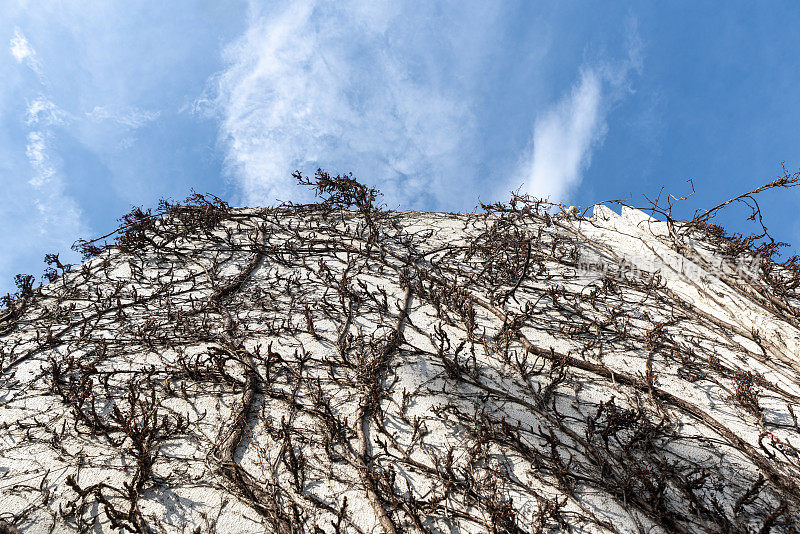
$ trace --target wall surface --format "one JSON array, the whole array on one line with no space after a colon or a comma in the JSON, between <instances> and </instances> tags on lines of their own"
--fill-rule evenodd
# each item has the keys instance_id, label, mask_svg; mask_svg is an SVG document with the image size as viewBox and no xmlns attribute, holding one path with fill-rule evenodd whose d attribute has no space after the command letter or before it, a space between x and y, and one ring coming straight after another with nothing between
<instances>
[{"instance_id":1,"label":"wall surface","mask_svg":"<svg viewBox=\"0 0 800 534\"><path fill-rule=\"evenodd\" d=\"M591 218L530 203L470 215L334 209L325 204L273 209L243 209L203 200L156 217L129 218L110 246L86 249L88 260L40 288L31 288L0 312L0 519L26 532L553 532L797 532L800 507L800 373L800 309L792 287L797 275L736 248L703 227L657 221L638 211L597 206Z\"/></svg>"}]
</instances>

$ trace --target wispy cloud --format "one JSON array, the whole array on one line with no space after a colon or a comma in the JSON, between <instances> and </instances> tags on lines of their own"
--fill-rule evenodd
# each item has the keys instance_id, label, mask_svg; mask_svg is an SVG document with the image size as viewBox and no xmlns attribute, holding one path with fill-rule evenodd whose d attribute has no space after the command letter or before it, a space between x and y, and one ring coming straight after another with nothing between
<instances>
[{"instance_id":1,"label":"wispy cloud","mask_svg":"<svg viewBox=\"0 0 800 534\"><path fill-rule=\"evenodd\" d=\"M96 122L109 121L134 129L140 128L146 124L156 120L160 116L160 112L144 110L137 108L129 108L121 110L111 110L102 106L95 106L91 112L85 114L91 120Z\"/></svg>"},{"instance_id":2,"label":"wispy cloud","mask_svg":"<svg viewBox=\"0 0 800 534\"><path fill-rule=\"evenodd\" d=\"M564 200L565 195L580 182L583 170L590 164L592 147L601 141L606 129L602 107L603 101L603 92L600 78L595 72L586 70L582 73L580 80L563 99L536 120L534 127L531 153L523 162L519 173L524 185L524 190L532 195L557 201Z\"/></svg>"},{"instance_id":3,"label":"wispy cloud","mask_svg":"<svg viewBox=\"0 0 800 534\"><path fill-rule=\"evenodd\" d=\"M32 127L27 136L25 151L30 165L34 172L28 183L41 192L47 187L52 187L56 174L56 168L49 155L49 150L52 137L52 126L64 125L66 114L54 104L42 96L27 105L26 124Z\"/></svg>"},{"instance_id":4,"label":"wispy cloud","mask_svg":"<svg viewBox=\"0 0 800 534\"><path fill-rule=\"evenodd\" d=\"M21 62L28 58L31 58L35 56L35 52L24 35L19 28L15 28L14 35L10 42L10 51L13 57L19 62Z\"/></svg>"},{"instance_id":5,"label":"wispy cloud","mask_svg":"<svg viewBox=\"0 0 800 534\"><path fill-rule=\"evenodd\" d=\"M49 126L56 125L64 125L68 115L51 101L43 97L39 97L29 104L26 113L26 125L36 125L36 124Z\"/></svg>"},{"instance_id":6,"label":"wispy cloud","mask_svg":"<svg viewBox=\"0 0 800 534\"><path fill-rule=\"evenodd\" d=\"M75 201L65 193L65 185L63 177L58 173L59 158L53 156L51 145L54 127L63 126L68 120L68 115L47 99L41 97L28 104L26 124L32 128L28 133L25 152L34 175L27 182L34 190L33 201L39 215L35 222L40 236L46 234L49 241L56 243L60 246L68 245L80 231L85 230L81 210Z\"/></svg>"},{"instance_id":7,"label":"wispy cloud","mask_svg":"<svg viewBox=\"0 0 800 534\"><path fill-rule=\"evenodd\" d=\"M30 68L38 74L41 73L41 68L34 49L25 36L19 28L15 28L13 37L11 38L9 48L11 54L15 59L19 63L25 62L28 66Z\"/></svg>"},{"instance_id":8,"label":"wispy cloud","mask_svg":"<svg viewBox=\"0 0 800 534\"><path fill-rule=\"evenodd\" d=\"M69 124L71 116L47 97L48 85L35 51L20 29L16 27L9 51L18 63L24 63L39 75L40 90L44 92L27 104L24 124L28 129L25 145L25 155L32 173L27 183L30 188L25 191L25 199L36 211L26 213L26 219L16 222L27 228L26 232L40 241L40 245L46 245L53 248L67 248L78 234L86 230L78 204L66 192L64 177L59 173L60 159L54 154L52 143L56 130ZM20 197L17 202L24 201Z\"/></svg>"},{"instance_id":9,"label":"wispy cloud","mask_svg":"<svg viewBox=\"0 0 800 534\"><path fill-rule=\"evenodd\" d=\"M523 190L531 195L556 201L565 201L580 183L586 169L590 166L593 152L602 142L608 130L606 116L613 104L633 91L631 84L631 73L640 71L642 67L642 46L639 38L635 19L628 19L627 24L627 57L620 61L600 61L593 67L583 67L579 79L559 101L539 115L534 123L531 145L523 157L515 176L516 184L523 184Z\"/></svg>"},{"instance_id":10,"label":"wispy cloud","mask_svg":"<svg viewBox=\"0 0 800 534\"><path fill-rule=\"evenodd\" d=\"M29 184L38 189L40 189L49 183L55 174L55 170L47 154L48 143L50 139L50 136L40 131L32 131L27 135L26 155L34 172L34 176L29 180Z\"/></svg>"},{"instance_id":11,"label":"wispy cloud","mask_svg":"<svg viewBox=\"0 0 800 534\"><path fill-rule=\"evenodd\" d=\"M266 203L299 197L289 174L296 168L309 172L319 166L335 171L351 171L381 188L389 201L412 205L444 205L466 192L464 187L452 187L465 177L473 154L474 119L468 99L460 97L458 80L448 80L445 71L456 60L427 65L425 48L433 41L448 39L438 32L436 20L429 28L412 21L403 28L402 17L413 17L415 10L400 3L347 2L343 5L309 2L295 3L279 14L254 14L244 35L228 47L225 54L229 67L213 79L212 93L197 101L195 109L210 109L219 115L228 171L240 183L245 203ZM492 25L489 16L480 22Z\"/></svg>"},{"instance_id":12,"label":"wispy cloud","mask_svg":"<svg viewBox=\"0 0 800 534\"><path fill-rule=\"evenodd\" d=\"M108 230L128 204L154 204L159 197L181 198L191 187L227 194L216 176L219 166L214 148L213 124L171 112L200 93L208 76L221 68L220 45L241 33L247 6L238 0L222 4L181 0L174 2L144 1L129 5L101 2L89 4L74 0L36 3L0 0L0 36L5 36L0 53L0 233L0 295L11 288L12 275L18 272L38 273L44 252L63 251L62 260L71 261L69 247L76 238L90 236L89 227Z\"/></svg>"}]
</instances>

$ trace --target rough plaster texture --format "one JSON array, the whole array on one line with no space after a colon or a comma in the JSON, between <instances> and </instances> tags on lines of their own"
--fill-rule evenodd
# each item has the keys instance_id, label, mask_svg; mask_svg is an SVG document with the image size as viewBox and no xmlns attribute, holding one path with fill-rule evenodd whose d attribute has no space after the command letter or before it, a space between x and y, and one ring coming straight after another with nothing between
<instances>
[{"instance_id":1,"label":"rough plaster texture","mask_svg":"<svg viewBox=\"0 0 800 534\"><path fill-rule=\"evenodd\" d=\"M0 323L0 518L26 532L556 532L798 532L800 449L797 302L757 277L743 277L701 235L678 233L637 210L596 207L591 217L533 211L463 214L330 211L316 208L250 209L201 206L171 213L18 302Z\"/></svg>"}]
</instances>

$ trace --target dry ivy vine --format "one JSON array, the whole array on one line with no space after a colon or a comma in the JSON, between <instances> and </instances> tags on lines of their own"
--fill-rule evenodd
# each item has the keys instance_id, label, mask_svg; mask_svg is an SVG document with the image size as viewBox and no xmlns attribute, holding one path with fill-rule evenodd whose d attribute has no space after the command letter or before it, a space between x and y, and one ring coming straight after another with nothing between
<instances>
[{"instance_id":1,"label":"dry ivy vine","mask_svg":"<svg viewBox=\"0 0 800 534\"><path fill-rule=\"evenodd\" d=\"M520 195L473 215L396 213L378 206L379 193L352 178L318 171L315 177L295 176L319 196L318 203L259 209L232 208L216 196L194 195L181 204L162 202L154 212L134 208L111 235L75 244L88 262L75 269L48 254L47 286L36 287L32 277L18 276L18 294L5 298L0 316L0 404L5 411L2 467L23 447L42 456L25 471L17 467L0 470L0 495L16 508L0 511L0 531L38 527L44 531L214 532L231 502L253 513L241 515L249 532L485 532L620 531L629 527L642 532L800 532L799 396L761 372L719 356L722 349L796 380L799 365L780 339L768 339L699 311L671 293L658 275L624 278L609 273L587 281L578 274L579 255L589 249L613 262L622 260L581 232L578 213ZM685 242L690 238L730 257L761 257L757 279L725 281L780 320L798 326L800 270L796 257L778 264L775 242L729 235L708 222L714 209L682 223L656 201L651 208L668 219L670 248L705 259ZM704 391L723 407L725 419L691 401L691 396L661 386L668 375ZM757 445L745 439L729 426L734 417L760 429ZM642 372L620 368L614 354L638 358ZM787 174L774 188L795 185L798 176Z\"/></svg>"}]
</instances>

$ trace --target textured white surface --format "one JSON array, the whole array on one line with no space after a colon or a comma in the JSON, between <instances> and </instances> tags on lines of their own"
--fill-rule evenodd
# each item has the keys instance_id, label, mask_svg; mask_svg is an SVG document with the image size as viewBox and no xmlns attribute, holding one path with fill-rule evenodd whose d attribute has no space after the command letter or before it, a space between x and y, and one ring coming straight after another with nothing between
<instances>
[{"instance_id":1,"label":"textured white surface","mask_svg":"<svg viewBox=\"0 0 800 534\"><path fill-rule=\"evenodd\" d=\"M157 438L155 463L136 500L146 529L156 532L269 532L281 530L225 477L214 455L240 408L252 358L260 383L233 458L260 488L280 487L278 502L296 530L333 532L346 496L343 532L385 532L369 496L357 449L357 422L379 353L401 323L401 344L376 365L380 395L367 424L367 459L382 495L414 496L423 528L432 532L514 532L497 514L506 509L522 531L553 530L643 532L722 530L723 518L742 531L763 529L770 513L785 506L769 528L793 533L799 501L784 486L800 477L800 430L790 410L800 411L798 324L752 295L771 291L764 283L721 275L702 246L694 257L676 245L665 224L625 206L621 215L599 205L589 218L419 213L385 214L376 224L381 238L371 242L363 218L358 214L239 209L211 233L198 232L170 243L158 241L130 254L112 248L49 286L0 339L3 373L0 398L0 517L32 533L83 530L115 532L102 502L91 493L82 501L66 481L70 475L83 490L101 482L100 494L127 513L125 489L137 472L133 439L117 429L104 436L78 417L93 399L96 420L111 421L114 406L130 411L126 385L133 380L147 407L183 429ZM613 431L603 409L651 430L658 450L638 449L631 428ZM80 400L58 393L53 368L93 385ZM667 477L661 512L627 500L648 494L659 476ZM419 529L408 509L383 503L399 532ZM585 257L611 268L634 265L630 279L579 267ZM254 267L220 306L211 306L215 288L230 286L248 266ZM527 253L500 247L499 239L515 231L519 243L534 243ZM305 481L298 484L289 465L289 449L305 463ZM412 281L408 317L402 317L406 289L403 275ZM757 409L742 403L741 387L757 396ZM688 479L697 482L692 498L679 483ZM497 283L488 267L512 273ZM758 462L770 464L779 478L776 483ZM542 511L558 500L559 517ZM556 457L547 440L550 432L558 442ZM747 496L762 474L769 480ZM682 410L671 398L691 405L695 411ZM601 453L610 455L606 469L599 464ZM329 425L335 422L343 433L336 438ZM591 428L605 423L606 437ZM348 305L357 311L348 322Z\"/></svg>"}]
</instances>

